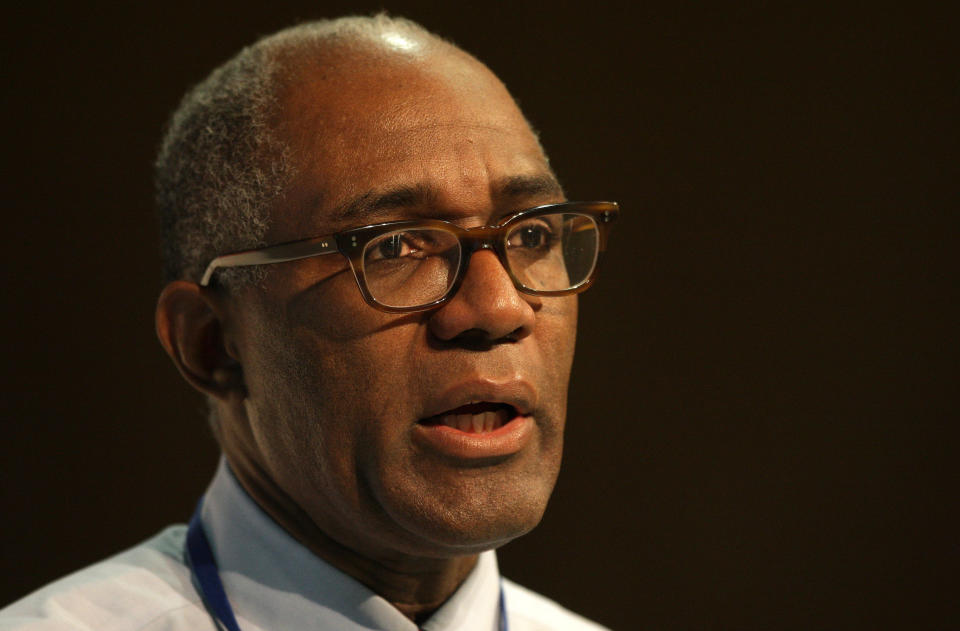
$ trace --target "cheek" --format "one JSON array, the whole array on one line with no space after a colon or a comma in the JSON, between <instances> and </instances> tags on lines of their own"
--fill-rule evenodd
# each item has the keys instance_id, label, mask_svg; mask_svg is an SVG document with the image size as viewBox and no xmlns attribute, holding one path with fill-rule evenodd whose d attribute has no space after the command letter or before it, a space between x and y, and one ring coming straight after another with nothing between
<instances>
[{"instance_id":1,"label":"cheek","mask_svg":"<svg viewBox=\"0 0 960 631\"><path fill-rule=\"evenodd\" d=\"M376 362L363 338L350 346L321 344L315 332L296 331L285 339L276 339L263 356L258 386L250 395L251 423L264 465L278 483L308 511L322 528L342 539L348 536L348 524L370 521L369 482L385 468L389 470L406 441L401 434L404 424L386 422L392 415L402 411L404 404L401 396L406 387L396 379L413 372L396 364L403 353L389 353L379 359L383 371L371 369L370 364ZM397 349L401 346L396 343L386 348Z\"/></svg>"},{"instance_id":2,"label":"cheek","mask_svg":"<svg viewBox=\"0 0 960 631\"><path fill-rule=\"evenodd\" d=\"M550 382L561 386L565 397L575 349L578 313L578 300L576 295L545 299L538 313L538 321L535 333L538 345L544 354L544 369L550 373Z\"/></svg>"},{"instance_id":3,"label":"cheek","mask_svg":"<svg viewBox=\"0 0 960 631\"><path fill-rule=\"evenodd\" d=\"M276 441L270 434L278 429L285 449L321 453L346 468L365 456L358 451L383 442L383 433L394 428L368 420L407 414L405 393L409 393L416 372L410 364L416 346L418 316L398 317L376 311L364 303L349 273L299 294L289 301L283 312L270 314L259 323L261 341L255 354L255 375L251 375L250 394L260 409L260 424L264 441Z\"/></svg>"},{"instance_id":4,"label":"cheek","mask_svg":"<svg viewBox=\"0 0 960 631\"><path fill-rule=\"evenodd\" d=\"M380 328L390 321L388 314L377 311L364 302L352 271L342 258L338 261L343 267L331 276L328 265L333 261L310 260L298 272L295 288L288 299L283 314L278 314L292 333L310 332L316 339L323 340L324 344L337 343L348 345Z\"/></svg>"}]
</instances>

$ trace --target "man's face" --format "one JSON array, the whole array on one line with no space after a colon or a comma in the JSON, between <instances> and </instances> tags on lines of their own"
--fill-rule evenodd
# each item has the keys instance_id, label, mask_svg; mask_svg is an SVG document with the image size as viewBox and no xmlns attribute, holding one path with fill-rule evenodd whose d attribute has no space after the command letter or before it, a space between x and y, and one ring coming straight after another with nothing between
<instances>
[{"instance_id":1,"label":"man's face","mask_svg":"<svg viewBox=\"0 0 960 631\"><path fill-rule=\"evenodd\" d=\"M577 309L575 296L538 298L518 293L493 252L476 252L457 295L437 310L401 315L379 312L364 302L345 258L335 255L268 266L265 282L235 295L227 331L241 362L248 394L244 406L256 453L249 454L324 532L343 545L373 557L443 557L471 553L499 545L533 528L541 517L559 469L569 373L573 356ZM469 227L489 224L519 209L563 200L536 139L504 88L484 67L462 58L439 54L426 59L398 60L388 57L363 65L301 69L283 100L287 116L280 128L291 144L298 175L283 204L275 212L268 242L282 242L395 219L441 218ZM453 429L476 419L500 428L496 432L464 433Z\"/></svg>"}]
</instances>

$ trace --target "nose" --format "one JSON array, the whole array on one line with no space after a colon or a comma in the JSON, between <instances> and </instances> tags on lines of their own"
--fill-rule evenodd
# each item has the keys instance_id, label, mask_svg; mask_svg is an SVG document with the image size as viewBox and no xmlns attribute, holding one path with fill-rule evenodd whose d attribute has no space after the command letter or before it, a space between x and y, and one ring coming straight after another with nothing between
<instances>
[{"instance_id":1,"label":"nose","mask_svg":"<svg viewBox=\"0 0 960 631\"><path fill-rule=\"evenodd\" d=\"M522 339L532 332L537 310L540 306L539 298L520 294L494 251L482 248L471 256L465 275L457 292L449 301L430 315L429 325L431 332L439 339L445 341L461 341L476 344L490 344Z\"/></svg>"}]
</instances>

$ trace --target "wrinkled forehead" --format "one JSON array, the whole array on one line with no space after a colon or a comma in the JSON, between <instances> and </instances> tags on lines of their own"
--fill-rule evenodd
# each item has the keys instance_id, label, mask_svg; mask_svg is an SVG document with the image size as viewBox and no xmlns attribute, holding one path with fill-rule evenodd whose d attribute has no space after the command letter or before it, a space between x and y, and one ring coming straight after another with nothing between
<instances>
[{"instance_id":1,"label":"wrinkled forehead","mask_svg":"<svg viewBox=\"0 0 960 631\"><path fill-rule=\"evenodd\" d=\"M364 42L301 55L290 59L288 78L281 89L279 126L287 140L296 147L314 153L321 146L344 143L354 146L378 141L382 136L399 130L423 128L441 128L446 125L468 125L485 126L517 134L532 134L527 123L504 86L485 66L462 51L447 46L411 51L385 50Z\"/></svg>"},{"instance_id":2,"label":"wrinkled forehead","mask_svg":"<svg viewBox=\"0 0 960 631\"><path fill-rule=\"evenodd\" d=\"M439 180L453 193L466 191L472 177L478 192L481 179L550 175L546 159L532 130L503 84L482 64L459 50L444 48L400 53L356 46L328 50L293 60L280 96L281 118L277 124L298 173L286 208L332 208L369 189L430 184L430 179ZM456 179L449 177L452 169L461 171Z\"/></svg>"}]
</instances>

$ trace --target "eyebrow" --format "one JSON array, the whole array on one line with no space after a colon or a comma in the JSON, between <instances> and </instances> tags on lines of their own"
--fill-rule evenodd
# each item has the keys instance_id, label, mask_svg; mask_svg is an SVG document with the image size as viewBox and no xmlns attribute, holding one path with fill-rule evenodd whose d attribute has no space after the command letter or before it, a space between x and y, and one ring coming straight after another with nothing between
<instances>
[{"instance_id":1,"label":"eyebrow","mask_svg":"<svg viewBox=\"0 0 960 631\"><path fill-rule=\"evenodd\" d=\"M335 222L367 222L386 211L435 205L439 193L436 188L426 184L417 184L410 186L400 186L381 192L369 191L335 208L331 216ZM495 204L500 205L512 202L517 202L536 197L563 197L564 193L561 185L552 174L530 176L520 175L507 177L494 182L491 187Z\"/></svg>"},{"instance_id":2,"label":"eyebrow","mask_svg":"<svg viewBox=\"0 0 960 631\"><path fill-rule=\"evenodd\" d=\"M333 221L365 221L387 210L410 208L426 205L435 200L436 196L435 191L429 186L422 184L411 186L401 186L382 192L368 191L340 206L333 211Z\"/></svg>"},{"instance_id":3,"label":"eyebrow","mask_svg":"<svg viewBox=\"0 0 960 631\"><path fill-rule=\"evenodd\" d=\"M528 176L512 176L495 183L494 190L495 196L510 199L541 196L555 196L564 197L564 191L558 180L551 174L546 175Z\"/></svg>"}]
</instances>

